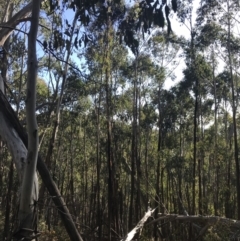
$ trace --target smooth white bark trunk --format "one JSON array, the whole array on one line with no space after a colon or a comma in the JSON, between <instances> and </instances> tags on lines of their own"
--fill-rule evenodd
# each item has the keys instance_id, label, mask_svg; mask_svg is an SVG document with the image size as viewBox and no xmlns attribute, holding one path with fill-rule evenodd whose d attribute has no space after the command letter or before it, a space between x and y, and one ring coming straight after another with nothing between
<instances>
[{"instance_id":1,"label":"smooth white bark trunk","mask_svg":"<svg viewBox=\"0 0 240 241\"><path fill-rule=\"evenodd\" d=\"M1 138L6 144L11 154L16 168L18 173L20 183L22 183L27 157L27 150L24 144L18 134L11 125L2 111L0 109L0 134ZM34 179L33 186L31 190L31 203L34 204L37 199L38 201L38 194L39 190L38 185L38 179L37 174L35 171L33 178ZM0 76L0 89L4 94L4 84L1 75ZM19 193L19 194L21 198L22 187L21 185ZM34 208L32 205L32 211Z\"/></svg>"}]
</instances>

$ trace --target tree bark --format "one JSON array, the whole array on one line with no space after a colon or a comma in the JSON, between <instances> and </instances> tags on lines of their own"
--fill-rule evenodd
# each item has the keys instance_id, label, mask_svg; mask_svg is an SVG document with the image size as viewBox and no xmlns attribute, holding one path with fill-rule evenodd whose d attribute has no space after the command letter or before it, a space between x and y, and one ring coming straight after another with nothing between
<instances>
[{"instance_id":1,"label":"tree bark","mask_svg":"<svg viewBox=\"0 0 240 241\"><path fill-rule=\"evenodd\" d=\"M32 7L32 12L31 23L28 40L28 61L27 88L26 111L26 115L28 138L28 148L27 161L24 168L24 173L22 182L20 198L19 219L19 230L23 230L22 235L24 237L33 235L35 231L37 223L37 216L36 203L38 200L38 183L36 180L36 170L38 151L38 129L35 110L36 108L36 89L37 73L38 69L37 64L36 47L36 43L38 28L40 8L40 0L36 0L34 5ZM28 232L25 232L27 228ZM28 231L31 229L33 231Z\"/></svg>"},{"instance_id":2,"label":"tree bark","mask_svg":"<svg viewBox=\"0 0 240 241\"><path fill-rule=\"evenodd\" d=\"M11 208L12 204L11 199L12 201L13 177L14 170L13 165L13 161L11 161L10 168L8 176L8 186L6 200L5 218L4 224L3 239L5 240L9 240L10 234L10 222Z\"/></svg>"},{"instance_id":3,"label":"tree bark","mask_svg":"<svg viewBox=\"0 0 240 241\"><path fill-rule=\"evenodd\" d=\"M12 155L19 174L21 176L22 167L26 159L27 153L26 147L28 142L27 140L27 136L24 130L16 116L15 113L2 92L0 90L0 133L1 137L5 140L10 151ZM71 215L55 183L52 178L50 173L42 159L40 155L38 155L37 169L43 181L47 188L49 193L52 198L55 205L58 211L62 221L69 236L71 241L83 241L74 223Z\"/></svg>"},{"instance_id":4,"label":"tree bark","mask_svg":"<svg viewBox=\"0 0 240 241\"><path fill-rule=\"evenodd\" d=\"M23 175L24 162L26 162L27 155L27 151L26 147L28 144L27 137L12 108L8 102L4 95L4 85L1 77L0 82L0 124L0 135L5 141L13 157L18 173L20 181ZM49 192L52 197L55 204L58 210L64 225L68 233L71 240L78 241L83 241L75 225L63 199L46 166L40 156L38 157L37 167L41 177ZM22 21L28 21L23 19L28 17L31 12L33 6L33 2L31 2L17 13L7 22L1 25L0 34L0 46L4 46L3 45L8 37L18 24ZM37 177L35 174L34 180L37 181ZM35 183L33 186L36 187Z\"/></svg>"},{"instance_id":5,"label":"tree bark","mask_svg":"<svg viewBox=\"0 0 240 241\"><path fill-rule=\"evenodd\" d=\"M12 125L11 122L18 119L17 118L13 110L11 109L13 115L13 119L10 114L6 115L4 112L4 108L11 107L8 103L4 97L2 90L0 90L1 96L1 100L3 103L0 104L0 124L1 122L0 129L0 134L2 138L6 143L9 150L13 158L13 160L17 169L18 174L20 182L23 180L24 173L24 169L27 161L27 151L26 147L23 142L20 138L15 128L18 124ZM32 195L32 190L35 195L30 197L34 199L37 198L37 192L38 194L37 185L37 178L36 171L33 176L33 188L31 189L31 193ZM21 236L18 229L16 233L17 235ZM33 222L32 222L33 226L37 224ZM6 102L3 102L3 97L5 101ZM3 87L3 83L0 86ZM0 82L1 84L1 79Z\"/></svg>"},{"instance_id":6,"label":"tree bark","mask_svg":"<svg viewBox=\"0 0 240 241\"><path fill-rule=\"evenodd\" d=\"M227 6L228 18L227 16L228 24L228 32L227 47L228 55L229 67L231 79L232 104L233 120L234 141L234 154L236 169L236 177L237 205L237 214L239 221L240 219L240 170L238 152L239 152L238 149L239 149L238 144L238 137L237 130L236 115L237 113L235 93L234 78L233 74L232 57L231 47L230 44L231 40L230 11L230 5L229 0L227 2Z\"/></svg>"}]
</instances>

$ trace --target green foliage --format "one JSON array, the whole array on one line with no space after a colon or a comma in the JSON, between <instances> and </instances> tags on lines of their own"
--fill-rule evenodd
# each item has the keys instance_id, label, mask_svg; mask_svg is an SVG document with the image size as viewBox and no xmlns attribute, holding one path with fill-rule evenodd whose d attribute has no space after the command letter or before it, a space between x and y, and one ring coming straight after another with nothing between
<instances>
[{"instance_id":1,"label":"green foliage","mask_svg":"<svg viewBox=\"0 0 240 241\"><path fill-rule=\"evenodd\" d=\"M47 159L48 151L51 150L50 160L47 164L54 180L67 204L74 220L84 234L84 240L104 239L108 240L109 220L111 215L112 235L122 237L132 228L128 225L130 213L132 214L132 227L141 219L150 202L152 207L158 207L158 212L183 213L184 208L191 214L193 196L192 183L195 178L196 214L202 205L202 215L217 215L236 218L236 177L234 161L233 134L233 121L231 107L231 75L229 69L229 61L222 63L224 69L218 68L217 55L225 58L227 47L232 53L233 73L236 103L239 102L239 78L237 72L238 64L239 38L231 32L229 45L223 14L218 8L221 2L213 1L202 1L202 8L198 10L197 23L186 40L171 33L171 5L173 11L178 13L181 22L187 25L191 15L191 1L147 1L135 2L127 5L120 0L105 2L93 1L64 1L62 5L53 0L43 4L44 15L41 21L42 26L39 36L43 44L44 55L39 59L40 73L37 84L37 110L41 143L40 150L43 157ZM9 51L9 74L7 95L24 124L25 117L26 79L26 56L25 39L20 34L13 34ZM38 229L43 233L39 240L69 240L47 193L42 186L39 204L41 216ZM162 225L159 220L159 228L165 240L190 240L190 227L186 223L171 221ZM5 205L8 186L9 157L4 156L3 145L0 141L1 167L0 171L1 191L0 227L4 226ZM203 235L202 240L229 240L230 227L215 224ZM180 57L185 64L182 79L172 87L167 90L162 87L179 73L175 71ZM197 160L195 174L193 178L193 152L194 112L196 95L198 100L196 138L196 150ZM155 225L148 225L142 234L141 240L151 240L156 230ZM74 30L70 18L65 19L58 13L66 10L71 14L75 12L78 20ZM66 48L71 49L71 56L67 63L59 61L66 56ZM12 204L15 204L17 184L12 190ZM109 191L110 179L114 186L112 193ZM68 69L63 85L64 70L67 65ZM198 234L193 232L191 239L196 239ZM214 18L221 18L221 27ZM13 205L10 217L15 217ZM109 210L112 203L114 207L114 213ZM167 32L158 30L167 26ZM51 24L52 30L45 28ZM240 117L237 110L237 122ZM130 54L129 47L134 54ZM56 137L53 144L52 137Z\"/></svg>"},{"instance_id":2,"label":"green foliage","mask_svg":"<svg viewBox=\"0 0 240 241\"><path fill-rule=\"evenodd\" d=\"M37 80L37 86L36 84L37 92L37 102L40 103L46 101L46 100L48 97L50 93L48 92L50 92L48 87L46 83L43 79L39 78Z\"/></svg>"}]
</instances>

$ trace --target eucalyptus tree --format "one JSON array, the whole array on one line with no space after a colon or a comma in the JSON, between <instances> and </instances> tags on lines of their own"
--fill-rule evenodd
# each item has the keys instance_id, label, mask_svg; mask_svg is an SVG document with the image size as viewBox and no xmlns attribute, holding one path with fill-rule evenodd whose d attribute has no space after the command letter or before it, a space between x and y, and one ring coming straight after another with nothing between
<instances>
[{"instance_id":1,"label":"eucalyptus tree","mask_svg":"<svg viewBox=\"0 0 240 241\"><path fill-rule=\"evenodd\" d=\"M36 203L38 199L38 184L36 170L38 151L38 131L35 112L36 99L36 78L37 68L36 49L35 45L37 32L40 6L40 1L38 1L35 7L32 7L32 11L36 17L32 19L32 23L30 28L28 45L29 49L28 55L29 63L28 67L27 86L28 91L27 96L28 101L26 107L27 122L28 126L29 139L28 152L22 142L20 142L18 147L17 152L21 153L20 156L14 155L14 151L8 142L14 137L11 135L10 126L6 122L4 115L1 115L1 119L4 126L1 128L7 128L7 130L3 131L3 138L7 142L14 157L15 161L18 166L19 176L22 183L18 216L18 222L16 228L15 236L18 238L36 236L37 213L36 208ZM1 76L1 93L4 93L4 84ZM18 162L22 162L19 166ZM6 68L3 70L6 72Z\"/></svg>"},{"instance_id":2,"label":"eucalyptus tree","mask_svg":"<svg viewBox=\"0 0 240 241\"><path fill-rule=\"evenodd\" d=\"M194 123L193 140L193 168L192 191L192 208L191 213L194 214L196 210L196 177L197 155L197 135L198 125L197 121L199 108L199 76L197 76L195 71L196 65L195 66L196 52L196 38L197 30L195 24L194 26L193 11L193 1L191 0L185 0L187 1L183 1L179 7L179 11L177 14L180 19L181 23L182 23L186 26L189 31L189 38L190 39L185 42L185 49L187 64L189 67L190 72L194 76L191 80L194 80L194 84L195 86L193 90L194 91L195 101L194 117L193 119Z\"/></svg>"},{"instance_id":3,"label":"eucalyptus tree","mask_svg":"<svg viewBox=\"0 0 240 241\"><path fill-rule=\"evenodd\" d=\"M177 43L177 39L175 35L168 36L166 32L156 29L154 33L153 33L142 47L143 51L147 51L150 52L149 56L154 66L152 67L153 69L148 75L147 81L149 86L149 93L150 105L148 106L154 105L158 113L156 113L157 117L156 124L158 128L158 145L156 163L156 181L154 185L156 189L155 205L162 209L164 208L161 204L164 198L160 193L163 194L163 190L160 189L161 170L163 167L163 155L165 147L164 143L166 137L163 133L163 125L165 113L164 107L164 96L163 98L165 92L163 88L164 84L169 81L174 79L174 73L173 69L177 67L178 61L178 56L180 52L180 48L179 44L175 43L174 39ZM157 231L157 225L155 225L154 232L155 239L158 236ZM156 102L158 104L155 106Z\"/></svg>"},{"instance_id":4,"label":"eucalyptus tree","mask_svg":"<svg viewBox=\"0 0 240 241\"><path fill-rule=\"evenodd\" d=\"M89 94L92 96L96 121L96 151L97 173L97 191L98 215L97 219L100 226L99 233L99 238L101 238L101 229L103 224L101 217L102 208L101 199L102 187L100 187L101 175L101 169L108 166L110 178L109 181L111 185L118 185L117 182L116 176L118 172L116 154L116 150L117 146L114 145L115 127L115 118L119 116L122 109L124 108L121 103L121 96L125 88L125 80L122 75L122 69L126 67L127 61L127 52L125 48L121 46L119 46L116 38L116 34L113 29L111 29L113 38L110 46L106 45L107 30L104 28L102 33L93 34L93 43L90 42L86 50L86 59L87 69L90 73L87 83L89 86ZM108 215L111 215L112 223L114 229L120 231L120 227L118 215L118 201L116 198L117 193L114 191L117 189L112 187L109 191L111 202L109 201L109 206ZM105 150L107 151L100 160L100 151L102 147L101 142L100 142L102 138L106 139L106 145ZM106 58L105 51L110 51L107 60ZM105 49L109 47L111 51ZM106 71L110 71L107 75ZM106 159L106 163L102 161ZM116 209L113 212L112 208ZM107 125L108 128L103 127Z\"/></svg>"},{"instance_id":5,"label":"eucalyptus tree","mask_svg":"<svg viewBox=\"0 0 240 241\"><path fill-rule=\"evenodd\" d=\"M216 90L218 102L220 103L219 122L223 124L220 125L222 136L220 136L221 140L221 147L218 152L221 154L218 158L218 162L221 161L221 156L224 156L223 162L223 166L224 170L227 170L224 176L225 177L224 182L224 188L223 197L226 217L232 218L237 214L233 210L233 205L237 202L236 198L233 198L234 195L235 183L233 180L235 176L233 159L234 153L234 144L233 137L234 139L233 124L233 120L231 112L232 107L231 102L232 104L231 87L231 77L230 72L226 70L219 73L216 77L217 90ZM234 79L239 81L239 77L236 75L234 75ZM221 152L224 150L224 153Z\"/></svg>"},{"instance_id":6,"label":"eucalyptus tree","mask_svg":"<svg viewBox=\"0 0 240 241\"><path fill-rule=\"evenodd\" d=\"M203 133L204 128L202 120L203 120L203 102L205 97L206 97L210 87L210 76L212 76L209 65L206 60L205 53L199 51L203 50L212 43L215 43L209 37L205 38L207 34L213 37L209 32L205 30L206 35L202 34L201 36L202 22L198 18L198 22L196 22L193 16L193 1L184 1L180 4L178 15L182 23L186 26L189 31L190 37L184 42L186 43L182 42L186 58L186 63L187 67L184 71L184 75L195 84L191 88L195 97L194 119L193 142L193 171L192 194L192 213L196 212L196 179L197 165L198 167L198 174L199 184L198 193L200 198L198 207L201 214L202 210L202 203L201 199L202 195L201 179L201 170L200 166L203 166L204 158L204 152L202 148L200 148L200 144L199 140L203 141L204 136ZM189 11L185 11L187 7Z\"/></svg>"},{"instance_id":7,"label":"eucalyptus tree","mask_svg":"<svg viewBox=\"0 0 240 241\"><path fill-rule=\"evenodd\" d=\"M94 17L103 18L107 27L107 43L108 47L112 44L112 18L116 17L114 10L112 9L114 1L102 5L102 2L96 1L85 1L79 2L65 1L61 7L58 2L50 1L48 6L44 1L31 2L10 18L2 16L3 24L0 31L0 45L3 46L9 36L19 23L31 20L31 26L29 36L29 45L28 54L33 53L34 56L28 56L29 65L28 70L27 101L26 105L27 113L28 143L29 148L28 152L33 161L26 162L23 178L22 193L20 203L20 226L15 235L26 236L36 233L35 225L37 218L36 205L38 200L36 176L36 163L38 151L38 138L35 109L37 68L36 63L36 52L35 48L37 40L36 36L39 19L39 14L40 2L46 13L50 14L56 10L71 9L76 13L71 27L67 22L64 30L54 29L53 37L47 38L42 42L42 47L57 59L61 59L55 51L64 47L67 49L66 55L65 64L62 70L63 75L59 97L57 99L56 124L52 136L54 139L57 131L62 100L66 82L69 58L72 48L72 42L76 49L82 41L86 45L90 38L85 32L79 38L78 31L73 31L78 19L85 28ZM119 13L122 17L120 31L127 45L137 54L138 42L134 37L135 29L135 24L138 23L137 29L143 28L145 32L152 26L153 21L152 16L156 25L160 25L164 19L162 10L164 6L168 27L168 32L172 31L169 18L169 7L166 1L162 1L159 8L159 2L153 5L148 2L140 4L140 14L134 19L126 20L123 11ZM38 158L38 169L58 209L63 221L72 240L81 240L80 236L58 190L41 158ZM11 106L3 103L6 99L1 95L2 106L1 111L3 115L2 121L6 120L6 113L10 112L12 119L6 129L1 128L1 134L5 139L20 170L22 159L19 154L15 156L13 143L9 144L8 133L4 131L11 129L11 132L18 133L17 141L22 152L21 153L25 159L27 151L25 147L27 141L17 120L14 116ZM110 180L114 175L112 170L111 137L111 110L108 105L107 110L108 123L107 121L109 144L108 159ZM110 60L111 47L107 49L106 66L105 70L106 84L106 98L107 102L111 102L111 95L108 84L111 78L110 74L111 66ZM114 186L109 184L109 225L109 237L111 241L111 216L113 210L111 200L111 192L114 192ZM52 154L52 139L50 139L48 153ZM9 0L4 7L5 10L11 5ZM172 1L174 11L176 11L176 1ZM150 13L150 18L146 17L146 12ZM157 20L158 14L161 19L161 23ZM37 13L32 15L32 8ZM35 23L35 27L33 29L33 23ZM32 63L35 67L30 67ZM66 38L62 37L64 33ZM3 79L7 76L4 74ZM0 86L3 87L2 81ZM22 139L23 143L18 140ZM34 101L30 101L32 97ZM99 7L97 12L96 7ZM31 15L31 18L26 18ZM12 11L5 11L8 13ZM61 20L61 16L58 20ZM33 50L29 47L33 47Z\"/></svg>"},{"instance_id":8,"label":"eucalyptus tree","mask_svg":"<svg viewBox=\"0 0 240 241\"><path fill-rule=\"evenodd\" d=\"M7 128L7 130L2 130L3 134L2 135L14 157L14 160L17 165L19 174L19 178L22 183L21 188L21 192L19 204L18 221L16 228L16 237L31 237L36 235L37 214L36 207L36 203L38 199L38 184L36 172L36 168L38 151L38 136L35 110L36 98L35 100L36 86L36 75L37 71L36 56L36 51L35 46L38 22L39 11L40 7L40 2L38 1L35 7L31 7L29 11L33 11L36 17L32 19L31 29L30 27L28 46L30 48L28 54L29 61L28 70L28 79L27 83L28 87L28 96L27 112L28 133L30 134L29 138L28 153L21 140L15 152L14 142L18 140L18 135L16 139L11 134L12 131L10 126L6 122L6 118L1 112L1 118L2 128ZM5 93L5 86L7 73L7 69L6 65L7 61L6 57L3 61L2 69L3 79L1 76L1 93ZM11 18L13 3L7 2L6 14L2 20L6 22L11 22L11 20L16 20L16 14ZM6 32L4 28L2 30L2 44L10 44L6 40L11 31ZM15 139L12 144L10 144L11 138ZM10 45L5 45L8 50ZM13 154L17 151L20 155ZM4 78L5 84L3 81Z\"/></svg>"},{"instance_id":9,"label":"eucalyptus tree","mask_svg":"<svg viewBox=\"0 0 240 241\"><path fill-rule=\"evenodd\" d=\"M3 44L1 54L0 68L1 70L0 79L1 85L1 91L6 94L10 103L14 105L18 114L20 109L21 94L17 94L22 90L21 85L24 80L20 77L23 76L23 65L26 58L25 44L24 42L25 38L16 34L12 38L15 40L12 42L9 37ZM13 184L15 182L14 167L14 163L17 167L17 170L20 184L23 176L24 168L24 164L22 165L16 164L19 162L17 154L13 154L20 148L21 148L22 142L16 139L16 142L19 143L18 148L14 147L14 142L11 148L8 143L11 137L11 131L7 129L1 136L2 148L7 144L8 147L14 158L12 162L9 167L9 179L7 195L7 199L5 213L5 221L3 235L3 239L9 237L13 230L10 220L11 220L13 216L12 212L14 208L13 202L20 203L16 197L18 193L14 194L13 189L14 189ZM19 9L19 4L16 4L11 1L1 2L1 23L8 22L11 18L15 12L15 11ZM6 128L5 123L6 125L4 114L1 113L1 126L4 130ZM27 152L23 147L20 155L23 155L23 160L25 159ZM17 72L16 76L21 84L18 85L17 81L14 81L14 72ZM9 96L7 96L7 91L11 92ZM37 178L35 178L35 182L37 186ZM12 53L10 57L9 55L10 51ZM22 58L19 56L25 56ZM6 163L6 168L8 165Z\"/></svg>"},{"instance_id":10,"label":"eucalyptus tree","mask_svg":"<svg viewBox=\"0 0 240 241\"><path fill-rule=\"evenodd\" d=\"M174 145L174 152L172 158L171 156L172 161L167 165L174 168L173 170L169 169L170 173L176 173L175 177L177 181L176 185L177 185L176 189L177 196L175 193L176 198L178 201L178 209L180 213L184 213L184 215L187 215L191 209L191 203L189 198L186 198L191 196L190 192L190 188L192 184L191 172L192 172L191 158L189 155L192 151L192 134L193 124L192 120L194 113L194 96L192 96L191 91L187 88L186 83L184 79L175 86L170 89L170 90L174 97L174 108L176 112L175 117L174 129L172 135L176 136L176 145ZM180 164L176 163L180 161ZM187 187L184 189L183 187Z\"/></svg>"},{"instance_id":11,"label":"eucalyptus tree","mask_svg":"<svg viewBox=\"0 0 240 241\"><path fill-rule=\"evenodd\" d=\"M199 7L198 12L197 24L200 26L200 32L198 38L197 36L198 42L198 47L202 50L207 61L211 64L211 68L212 76L209 80L210 80L209 90L213 97L214 101L214 126L215 130L214 135L214 144L213 153L209 154L214 157L210 159L212 163L209 163L209 167L212 171L212 166L216 170L214 176L212 176L218 184L217 178L218 180L218 169L217 164L219 148L218 143L218 115L220 108L220 102L218 101L217 94L218 89L217 85L218 85L216 76L218 71L219 62L218 57L216 52L216 48L220 43L222 31L221 27L216 24L217 23L207 21L205 22L201 11L201 7ZM219 190L218 185L215 190L214 201L214 207L215 213L217 216L218 208L218 202ZM204 204L205 208L203 209L206 213L206 201ZM204 190L206 188L203 186Z\"/></svg>"},{"instance_id":12,"label":"eucalyptus tree","mask_svg":"<svg viewBox=\"0 0 240 241\"><path fill-rule=\"evenodd\" d=\"M239 155L238 138L237 129L236 116L237 112L236 101L236 87L234 83L233 61L234 45L233 47L231 43L232 39L231 37L232 25L231 27L232 21L230 13L232 7L239 7L238 3L234 2L227 1L227 44L226 48L227 52L230 76L231 76L231 82L232 102L233 120L234 140L234 148L235 152L234 153L236 169L236 179L237 199L237 216L239 220L240 218L240 172ZM236 21L235 19L234 22Z\"/></svg>"},{"instance_id":13,"label":"eucalyptus tree","mask_svg":"<svg viewBox=\"0 0 240 241\"><path fill-rule=\"evenodd\" d=\"M195 97L194 118L194 147L194 151L196 159L196 162L193 168L193 172L196 167L198 159L198 176L199 186L198 190L199 198L199 204L198 206L200 214L203 210L202 209L202 168L200 167L204 165L204 149L200 142L204 142L204 129L205 124L203 120L205 108L204 105L208 106L209 103L211 106L211 101L206 98L208 93L210 83L211 73L211 69L209 65L205 60L203 56L197 53L194 59L194 66L193 66L187 62L187 68L183 71L184 75L185 83L188 89L194 93L197 91L198 95L197 96L197 101ZM193 82L198 78L198 86ZM194 201L194 193L191 193Z\"/></svg>"},{"instance_id":14,"label":"eucalyptus tree","mask_svg":"<svg viewBox=\"0 0 240 241\"><path fill-rule=\"evenodd\" d=\"M38 152L38 129L35 110L36 106L36 93L37 71L36 41L38 29L40 6L41 1L36 1L32 9L32 19L30 28L29 32L28 43L28 64L27 68L28 72L27 77L27 88L26 111L26 117L28 137L28 148L27 161L24 168L24 173L22 182L21 191L19 211L19 223L18 232L17 236L23 237L25 238L32 235L35 231L35 225L37 225L37 215L36 203L38 199L38 185L36 181L36 171ZM29 234L28 228L31 230Z\"/></svg>"},{"instance_id":15,"label":"eucalyptus tree","mask_svg":"<svg viewBox=\"0 0 240 241\"><path fill-rule=\"evenodd\" d=\"M5 123L7 116L10 118L8 125L1 125L1 136L6 142L14 158L20 177L22 176L23 183L21 189L23 193L21 197L19 215L20 215L19 224L15 233L16 237L27 236L32 236L36 232L37 214L36 207L38 196L36 173L35 171L36 165L36 159L38 152L37 135L37 131L35 131L31 138L35 137L36 142L31 140L29 147L34 147L30 145L35 144L35 150L29 150L33 155L28 156L33 159L24 165L27 155L27 151L25 147L27 142L20 125L8 103L3 95L1 95L1 106L2 123ZM0 32L1 44L2 46L8 37L19 22L20 19L26 22L26 17L31 14L31 11L33 7L32 3L30 3L24 7L3 25ZM49 173L41 159L38 160L38 168L43 178L44 176L44 182L48 184L48 188L58 196L59 193ZM33 84L31 88L27 93L28 98L35 98L34 85L36 78L36 73L34 71L34 76L28 78L33 80ZM28 111L31 109L33 115L31 120L28 112L28 120L35 121L35 101L28 101L32 104L28 107ZM29 46L33 46L36 44L36 32L32 35L35 39L29 40ZM29 64L33 64L36 57L34 57L34 47L33 48L33 52L29 51L33 56L31 60L29 60ZM18 134L11 137L16 141L17 145L13 141L10 145L11 135L12 131L13 132ZM72 222L71 216L70 219L66 221L68 228L73 227L75 229L73 222L69 227L67 223ZM75 228L76 231L69 231L70 236L75 232L79 240L81 239ZM38 26L38 14L37 11L35 20ZM29 97L29 93L33 91L32 97ZM36 71L36 66L35 66L30 69ZM40 7L40 1L35 7ZM29 129L29 135L34 131ZM57 202L62 203L61 197ZM65 207L66 213L70 214ZM36 130L36 121L34 124ZM31 129L31 121L29 127ZM17 151L17 155L13 154ZM35 25L35 30L38 28ZM0 89L4 91L4 88ZM24 199L25 197L28 201ZM3 87L2 82L1 85Z\"/></svg>"},{"instance_id":16,"label":"eucalyptus tree","mask_svg":"<svg viewBox=\"0 0 240 241\"><path fill-rule=\"evenodd\" d=\"M235 16L238 14L239 6L238 2L233 0L226 1L212 1L209 5L209 2L205 1L202 2L202 6L199 10L199 19L203 22L211 24L215 24L219 26L218 28L221 28L220 44L216 45L216 50L218 50L218 55L226 65L230 74L231 78L231 102L233 117L234 141L234 155L236 170L236 176L237 202L238 210L237 208L238 218L240 218L240 183L239 155L238 144L237 126L236 122L237 110L237 101L236 82L234 79L234 73L237 71L234 65L238 60L238 55L235 54L238 50L238 44L239 40L235 33L235 29L238 22Z\"/></svg>"}]
</instances>

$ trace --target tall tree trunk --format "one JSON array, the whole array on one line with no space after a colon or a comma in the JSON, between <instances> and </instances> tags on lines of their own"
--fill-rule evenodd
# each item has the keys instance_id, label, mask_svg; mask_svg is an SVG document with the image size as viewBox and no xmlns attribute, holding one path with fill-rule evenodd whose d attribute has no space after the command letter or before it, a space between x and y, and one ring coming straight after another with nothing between
<instances>
[{"instance_id":1,"label":"tall tree trunk","mask_svg":"<svg viewBox=\"0 0 240 241\"><path fill-rule=\"evenodd\" d=\"M129 216L129 227L127 228L131 229L133 225L133 217L136 211L136 209L134 213L134 207L133 207L135 192L135 178L136 172L137 152L137 139L136 141L137 135L137 78L138 58L136 57L134 65L135 71L134 81L133 92L133 103L132 101L133 108L133 112L132 131L132 141L131 146L132 144L131 157L131 193L130 197Z\"/></svg>"},{"instance_id":2,"label":"tall tree trunk","mask_svg":"<svg viewBox=\"0 0 240 241\"><path fill-rule=\"evenodd\" d=\"M146 191L146 199L148 202L149 198L149 170L148 157L149 147L149 143L152 141L150 140L151 134L151 129L149 128L147 128L145 135L145 151L144 155L145 169L145 173L146 181L145 185ZM145 208L147 211L147 206Z\"/></svg>"},{"instance_id":3,"label":"tall tree trunk","mask_svg":"<svg viewBox=\"0 0 240 241\"><path fill-rule=\"evenodd\" d=\"M17 169L20 180L23 174L23 169L25 161L27 157L27 151L26 147L28 142L27 137L13 110L11 106L8 102L2 91L3 87L3 83L1 80L1 74L0 77L0 130L0 134L3 139L7 144L8 148L10 151ZM41 157L42 156L38 156L37 168L42 179L49 192L50 196L52 196L53 201L58 210L59 214L69 236L72 241L83 241L74 223L67 207L60 193L49 172L46 166Z\"/></svg>"},{"instance_id":4,"label":"tall tree trunk","mask_svg":"<svg viewBox=\"0 0 240 241\"><path fill-rule=\"evenodd\" d=\"M62 75L62 82L59 97L58 94L58 86L57 84L56 91L56 96L57 100L55 118L53 125L53 127L50 140L49 141L47 153L45 162L49 170L50 169L51 171L51 161L55 144L57 138L61 116L61 108L62 100L64 96L64 92L67 79L68 65L69 60L71 53L71 44L70 44L69 44L66 50L66 54L67 52L64 68ZM73 37L75 28L77 21L78 16L78 12L76 11L72 25L72 29L70 39L70 43L72 42ZM40 189L39 197L41 201L44 197L45 187L43 184ZM49 112L49 117L50 117L52 110L51 108ZM55 107L50 107L53 108Z\"/></svg>"},{"instance_id":5,"label":"tall tree trunk","mask_svg":"<svg viewBox=\"0 0 240 241\"><path fill-rule=\"evenodd\" d=\"M211 50L212 68L212 75L214 91L214 153L213 162L213 166L214 170L216 167L216 172L218 172L217 165L218 167L217 161L218 163L217 156L217 140L218 130L217 113L217 99L216 86L215 69L215 59L213 45ZM215 195L214 205L215 213L216 217L218 214L218 189L217 191L217 195ZM217 173L217 177L218 179L218 175ZM218 181L217 179L216 181Z\"/></svg>"},{"instance_id":6,"label":"tall tree trunk","mask_svg":"<svg viewBox=\"0 0 240 241\"><path fill-rule=\"evenodd\" d=\"M135 219L136 223L138 222L142 215L141 214L141 209L140 196L141 192L140 188L141 174L141 138L139 129L140 129L141 120L140 116L141 110L141 76L139 76L137 80L136 97L136 115L138 122L137 120L136 133L136 157L136 168L137 178L136 182L137 186L136 187L136 195L135 208L136 212L135 215Z\"/></svg>"},{"instance_id":7,"label":"tall tree trunk","mask_svg":"<svg viewBox=\"0 0 240 241\"><path fill-rule=\"evenodd\" d=\"M156 219L159 211L160 203L160 175L161 161L162 142L162 119L161 117L162 113L160 99L161 93L160 86L158 89L158 129L158 150L157 159L156 178L156 187L155 206L156 208L155 217ZM154 240L157 241L159 236L158 233L158 226L156 222L154 225ZM162 193L164 191L162 190L161 190ZM162 211L161 209L160 211Z\"/></svg>"},{"instance_id":8,"label":"tall tree trunk","mask_svg":"<svg viewBox=\"0 0 240 241\"><path fill-rule=\"evenodd\" d=\"M5 218L4 227L3 236L3 240L9 240L10 232L10 213L11 215L12 194L13 178L14 169L13 168L13 161L11 161L8 177L8 186L6 200Z\"/></svg>"},{"instance_id":9,"label":"tall tree trunk","mask_svg":"<svg viewBox=\"0 0 240 241\"><path fill-rule=\"evenodd\" d=\"M37 215L36 204L38 200L38 188L36 180L37 176L36 173L36 169L38 153L38 129L35 110L36 108L36 89L37 73L38 69L37 65L36 46L40 8L41 1L37 0L33 6L32 11L32 16L30 29L28 39L28 48L27 87L26 110L26 115L28 138L28 148L27 161L24 168L24 173L23 177L20 197L19 218L19 231L23 230L23 237L27 237L33 233L35 233L37 222ZM32 229L31 233L25 231L26 227L28 229Z\"/></svg>"},{"instance_id":10,"label":"tall tree trunk","mask_svg":"<svg viewBox=\"0 0 240 241\"><path fill-rule=\"evenodd\" d=\"M161 158L160 156L161 154L159 149L157 157L157 161L156 178L156 190L155 188L156 193L155 198L155 202L154 206L158 208L156 208L155 218L157 218L157 213L158 215L161 200L160 199L160 166ZM159 230L157 222L155 225L154 223L154 240L157 241L159 237Z\"/></svg>"},{"instance_id":11,"label":"tall tree trunk","mask_svg":"<svg viewBox=\"0 0 240 241\"><path fill-rule=\"evenodd\" d=\"M196 190L195 192L196 186L195 188L196 178L196 172L197 154L197 130L198 124L197 124L198 106L198 82L199 81L195 80L195 89L196 87L195 94L195 98L194 115L194 124L193 141L194 148L193 153L193 173L192 190L192 215L196 214L195 213L195 198Z\"/></svg>"},{"instance_id":12,"label":"tall tree trunk","mask_svg":"<svg viewBox=\"0 0 240 241\"><path fill-rule=\"evenodd\" d=\"M201 216L203 212L203 206L202 189L203 185L202 184L202 174L205 173L201 170L203 170L204 156L204 151L203 147L200 147L200 157L198 159L198 191L199 195L198 200L198 211ZM203 144L204 140L204 131L203 116L202 107L203 109L202 99L203 101L202 95L200 98L200 113L201 137L201 141Z\"/></svg>"},{"instance_id":13,"label":"tall tree trunk","mask_svg":"<svg viewBox=\"0 0 240 241\"><path fill-rule=\"evenodd\" d=\"M194 111L194 120L193 143L193 163L192 190L192 213L194 216L195 212L195 208L196 202L195 204L196 194L196 174L197 154L197 146L198 120L197 122L198 116L198 110L199 88L199 84L198 77L196 74L195 58L194 37L194 32L195 31L191 30L191 53L192 69L194 73L195 80L194 91L195 98Z\"/></svg>"},{"instance_id":14,"label":"tall tree trunk","mask_svg":"<svg viewBox=\"0 0 240 241\"><path fill-rule=\"evenodd\" d=\"M115 183L115 164L113 159L112 130L112 91L111 68L111 56L113 36L113 28L111 20L111 8L109 5L108 10L108 15L106 35L106 51L105 62L106 94L106 98L107 120L107 152L108 174L108 220L109 230L108 235L110 241L112 240L112 229L116 231L116 221L117 203Z\"/></svg>"},{"instance_id":15,"label":"tall tree trunk","mask_svg":"<svg viewBox=\"0 0 240 241\"><path fill-rule=\"evenodd\" d=\"M228 57L230 73L231 81L232 102L233 121L234 141L234 154L236 169L236 177L237 205L237 218L240 219L240 171L239 167L238 146L237 124L236 123L236 104L235 95L234 78L233 74L232 57L230 42L231 42L231 24L230 19L231 21L230 11L230 7L229 0L227 0L227 9L228 15L227 19L228 23L228 34L227 45Z\"/></svg>"},{"instance_id":16,"label":"tall tree trunk","mask_svg":"<svg viewBox=\"0 0 240 241\"><path fill-rule=\"evenodd\" d=\"M102 237L102 214L101 210L100 193L100 172L101 168L100 155L100 112L101 96L101 92L100 90L98 104L96 107L97 125L97 143L96 150L97 168L97 217L98 233L98 237L99 241L101 241Z\"/></svg>"}]
</instances>

